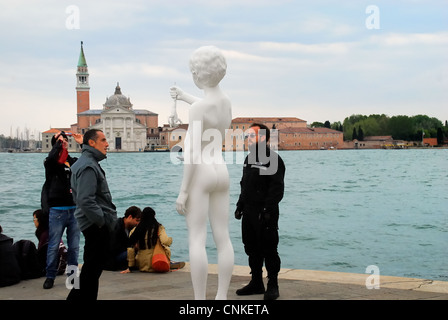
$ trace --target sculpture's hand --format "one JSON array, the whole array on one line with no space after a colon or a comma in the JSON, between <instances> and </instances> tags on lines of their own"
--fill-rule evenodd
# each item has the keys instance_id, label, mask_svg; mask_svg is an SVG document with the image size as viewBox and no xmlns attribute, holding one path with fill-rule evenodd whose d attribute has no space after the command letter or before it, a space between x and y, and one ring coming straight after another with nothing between
<instances>
[{"instance_id":1,"label":"sculpture's hand","mask_svg":"<svg viewBox=\"0 0 448 320\"><path fill-rule=\"evenodd\" d=\"M187 213L186 208L186 203L188 196L189 195L185 192L183 192L181 191L176 201L176 209L179 214L184 215Z\"/></svg>"},{"instance_id":2,"label":"sculpture's hand","mask_svg":"<svg viewBox=\"0 0 448 320\"><path fill-rule=\"evenodd\" d=\"M176 86L174 86L170 88L170 94L173 100L183 100L182 97L184 93L183 90Z\"/></svg>"}]
</instances>

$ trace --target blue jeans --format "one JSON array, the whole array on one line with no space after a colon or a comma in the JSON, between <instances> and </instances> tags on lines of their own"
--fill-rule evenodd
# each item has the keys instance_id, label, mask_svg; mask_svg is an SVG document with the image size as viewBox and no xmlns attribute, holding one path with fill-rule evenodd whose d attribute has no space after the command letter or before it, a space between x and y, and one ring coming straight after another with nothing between
<instances>
[{"instance_id":1,"label":"blue jeans","mask_svg":"<svg viewBox=\"0 0 448 320\"><path fill-rule=\"evenodd\" d=\"M49 211L49 234L46 269L46 277L48 278L55 279L57 272L59 261L59 254L58 256L60 242L65 229L66 229L67 241L67 265L73 265L78 266L79 245L80 239L80 231L74 215L75 207L63 208L55 208L51 207Z\"/></svg>"}]
</instances>

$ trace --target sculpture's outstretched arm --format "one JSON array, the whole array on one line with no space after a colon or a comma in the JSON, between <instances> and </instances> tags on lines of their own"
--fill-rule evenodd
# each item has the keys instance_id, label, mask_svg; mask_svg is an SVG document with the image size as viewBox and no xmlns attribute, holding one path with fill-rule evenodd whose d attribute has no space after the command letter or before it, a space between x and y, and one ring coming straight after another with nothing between
<instances>
[{"instance_id":1,"label":"sculpture's outstretched arm","mask_svg":"<svg viewBox=\"0 0 448 320\"><path fill-rule=\"evenodd\" d=\"M170 88L170 94L173 99L180 100L185 102L191 105L192 104L202 99L200 98L199 98L185 92L180 88L176 86L174 86Z\"/></svg>"}]
</instances>

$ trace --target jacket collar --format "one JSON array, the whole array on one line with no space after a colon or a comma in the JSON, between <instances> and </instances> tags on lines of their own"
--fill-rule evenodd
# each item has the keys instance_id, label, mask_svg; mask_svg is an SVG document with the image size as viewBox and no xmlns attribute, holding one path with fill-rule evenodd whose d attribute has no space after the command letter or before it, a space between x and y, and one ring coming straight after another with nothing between
<instances>
[{"instance_id":1,"label":"jacket collar","mask_svg":"<svg viewBox=\"0 0 448 320\"><path fill-rule=\"evenodd\" d=\"M85 154L90 156L94 158L98 162L108 157L105 155L98 150L88 145L84 144L83 143L82 150L82 154Z\"/></svg>"}]
</instances>

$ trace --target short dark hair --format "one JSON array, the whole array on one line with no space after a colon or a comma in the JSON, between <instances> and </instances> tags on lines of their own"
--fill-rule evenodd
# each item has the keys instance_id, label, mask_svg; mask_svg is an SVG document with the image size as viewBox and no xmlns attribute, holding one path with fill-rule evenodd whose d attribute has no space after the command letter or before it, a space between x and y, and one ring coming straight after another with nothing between
<instances>
[{"instance_id":1,"label":"short dark hair","mask_svg":"<svg viewBox=\"0 0 448 320\"><path fill-rule=\"evenodd\" d=\"M102 132L102 130L98 129L89 129L84 135L83 140L83 144L88 145L88 141L91 140L96 141L98 132Z\"/></svg>"},{"instance_id":2,"label":"short dark hair","mask_svg":"<svg viewBox=\"0 0 448 320\"><path fill-rule=\"evenodd\" d=\"M270 138L270 130L266 125L258 123L252 123L250 126L250 128L255 127L259 127L261 130L265 130L263 131L259 131L259 135L263 135L265 132L266 138L266 142L268 142Z\"/></svg>"},{"instance_id":3,"label":"short dark hair","mask_svg":"<svg viewBox=\"0 0 448 320\"><path fill-rule=\"evenodd\" d=\"M141 216L141 209L136 206L131 206L126 210L124 215L125 217L126 218L130 216L132 216L134 218L140 218Z\"/></svg>"}]
</instances>

